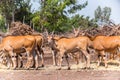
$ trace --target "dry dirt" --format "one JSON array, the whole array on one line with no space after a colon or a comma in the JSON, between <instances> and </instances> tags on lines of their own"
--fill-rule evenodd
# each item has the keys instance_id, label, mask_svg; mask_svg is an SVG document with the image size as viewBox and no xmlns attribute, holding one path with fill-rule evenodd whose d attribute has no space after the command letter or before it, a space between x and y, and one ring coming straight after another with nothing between
<instances>
[{"instance_id":1,"label":"dry dirt","mask_svg":"<svg viewBox=\"0 0 120 80\"><path fill-rule=\"evenodd\" d=\"M58 68L54 66L52 66L52 57L50 53L49 54L45 54L45 67L43 68L39 68L39 70L29 69L31 70L18 69L20 70L7 70L5 67L4 69L0 66L1 67L0 72L0 80L120 80L120 67L115 64L109 64L108 68L103 68L105 67L101 65L99 68L96 67L97 63L93 63L92 61L91 65L91 69L89 70L85 70L82 68L86 65L84 63L80 63L80 65L78 66L76 66L74 60L70 60L71 66L71 70L67 70L66 63L65 59L63 62L62 70L55 70Z\"/></svg>"}]
</instances>

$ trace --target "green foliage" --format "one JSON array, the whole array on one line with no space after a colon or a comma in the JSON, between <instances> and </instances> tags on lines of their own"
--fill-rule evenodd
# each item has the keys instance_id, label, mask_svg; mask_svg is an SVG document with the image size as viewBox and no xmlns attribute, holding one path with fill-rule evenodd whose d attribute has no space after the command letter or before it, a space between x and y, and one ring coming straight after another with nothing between
<instances>
[{"instance_id":1,"label":"green foliage","mask_svg":"<svg viewBox=\"0 0 120 80\"><path fill-rule=\"evenodd\" d=\"M70 9L67 11L70 13L74 13L78 10L80 10L84 8L88 5L88 2L86 2L82 5L77 4L79 5L75 4L77 5L72 5ZM77 2L76 1L76 3L77 3Z\"/></svg>"},{"instance_id":2,"label":"green foliage","mask_svg":"<svg viewBox=\"0 0 120 80\"><path fill-rule=\"evenodd\" d=\"M77 4L77 0L44 0L43 2L41 1L40 17L40 26L44 26L43 27L48 29L50 31L54 31L52 30L56 31L63 32L69 29L70 28L69 24L70 26L70 23L68 23L70 18L67 16L66 17L66 13L69 13L74 14L77 10L81 10L83 8L87 5L87 2L83 4ZM69 9L66 9L66 7L69 7Z\"/></svg>"},{"instance_id":3,"label":"green foliage","mask_svg":"<svg viewBox=\"0 0 120 80\"><path fill-rule=\"evenodd\" d=\"M4 33L5 31L5 21L2 15L0 15L0 28Z\"/></svg>"},{"instance_id":4,"label":"green foliage","mask_svg":"<svg viewBox=\"0 0 120 80\"><path fill-rule=\"evenodd\" d=\"M14 13L15 9L18 8L19 4L20 1L24 1L22 0L1 0L0 3L0 12L7 20L9 23L12 19L12 13Z\"/></svg>"},{"instance_id":5,"label":"green foliage","mask_svg":"<svg viewBox=\"0 0 120 80\"><path fill-rule=\"evenodd\" d=\"M19 1L19 3L17 7L18 7L15 12L15 21L19 21L24 22L28 24L30 24L30 20L31 20L33 16L32 15L31 9L30 0L24 0L26 1L23 0L21 1Z\"/></svg>"},{"instance_id":6,"label":"green foliage","mask_svg":"<svg viewBox=\"0 0 120 80\"><path fill-rule=\"evenodd\" d=\"M31 10L31 8L30 1L32 0L1 0L0 3L0 12L2 15L2 17L3 15L5 19L5 23L6 25L7 23L6 28L8 24L9 24L13 21L19 21L23 22L23 18L24 18L24 22L28 24L30 24L30 22L32 15L31 17L32 14L30 10Z\"/></svg>"},{"instance_id":7,"label":"green foliage","mask_svg":"<svg viewBox=\"0 0 120 80\"><path fill-rule=\"evenodd\" d=\"M30 2L32 0L1 0L0 5L0 11L3 16L4 16L5 22L0 21L2 24L6 23L6 22L10 23L12 21L20 21L25 23L33 25L34 29L40 32L41 32L45 29L48 29L49 32L53 31L58 32L64 32L68 31L72 29L72 26L76 27L87 28L93 27L97 27L97 24L96 24L94 19L90 19L89 17L85 17L81 15L76 14L77 12L77 11L81 10L81 9L86 7L88 3L86 0L86 2L82 4L77 1L79 0L33 0L41 3L39 4L41 5L39 10L33 13L32 11L31 13L31 6L32 6ZM105 8L104 11L105 14L102 15L106 16L110 15L107 13L106 15L106 11L108 12L109 10ZM71 17L68 16L71 15L75 15ZM96 17L98 17L97 20L100 18L97 16ZM107 17L106 20L108 19ZM95 14L97 15L99 14ZM31 23L32 21L32 24ZM1 26L1 23L0 24Z\"/></svg>"},{"instance_id":8,"label":"green foliage","mask_svg":"<svg viewBox=\"0 0 120 80\"><path fill-rule=\"evenodd\" d=\"M40 13L41 12L37 11L33 14L32 22L34 27L34 30L41 31L40 20Z\"/></svg>"},{"instance_id":9,"label":"green foliage","mask_svg":"<svg viewBox=\"0 0 120 80\"><path fill-rule=\"evenodd\" d=\"M94 19L89 19L89 17L84 17L83 15L79 16L81 15L76 15L72 17L70 21L71 24L69 24L75 27L80 27L81 29L85 29L89 28L98 27L98 26L95 21Z\"/></svg>"}]
</instances>

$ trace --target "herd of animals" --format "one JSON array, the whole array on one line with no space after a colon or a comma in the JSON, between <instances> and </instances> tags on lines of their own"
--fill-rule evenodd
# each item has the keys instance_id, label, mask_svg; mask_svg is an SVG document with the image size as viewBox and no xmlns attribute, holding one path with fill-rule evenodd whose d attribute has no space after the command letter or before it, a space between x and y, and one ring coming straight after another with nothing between
<instances>
[{"instance_id":1,"label":"herd of animals","mask_svg":"<svg viewBox=\"0 0 120 80\"><path fill-rule=\"evenodd\" d=\"M81 53L85 56L86 64L85 68L89 69L90 68L91 56L89 52L90 49L94 49L95 53L93 54L97 54L98 59L97 60L97 66L100 66L101 61L103 61L105 65L106 69L108 67L107 54L108 52L114 58L115 56L119 56L120 38L120 36L103 36L97 35L99 36L90 37L79 35L78 36L78 31L74 31L75 33L75 37L67 37L61 36L63 37L57 36L56 36L53 34L49 35L49 34L46 35L47 43L48 43L50 48L52 51L53 65L57 65L59 70L62 68L62 62L65 55L68 67L69 70L70 68L69 62L68 60L69 54L73 54L72 55L75 59L77 62L78 65L79 63L79 54ZM41 57L42 63L42 67L44 67L44 52L43 47L45 40L45 36L44 36L40 34L33 34L33 35L15 36L7 36L2 38L0 45L0 63L5 64L10 64L8 67L8 68L13 69L24 67L25 69L29 69L32 67L34 67L36 69L40 68L39 67L39 57ZM26 63L27 64L23 65L23 55L25 55L27 59ZM19 63L19 67L18 64L18 62ZM19 62L18 61L19 58Z\"/></svg>"}]
</instances>

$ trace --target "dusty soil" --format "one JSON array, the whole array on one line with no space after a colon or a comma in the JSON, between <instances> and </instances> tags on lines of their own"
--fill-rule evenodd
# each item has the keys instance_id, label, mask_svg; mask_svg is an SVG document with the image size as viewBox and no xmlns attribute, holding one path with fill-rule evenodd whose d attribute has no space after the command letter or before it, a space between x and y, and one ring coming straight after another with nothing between
<instances>
[{"instance_id":1,"label":"dusty soil","mask_svg":"<svg viewBox=\"0 0 120 80\"><path fill-rule=\"evenodd\" d=\"M57 67L53 66L52 65L52 55L50 53L48 54L45 53L45 67L43 68L39 68L39 70L35 70L31 68L30 70L18 69L20 70L8 70L5 68L3 69L2 67L0 70L0 80L120 80L120 68L116 63L112 64L109 64L108 68L106 68L103 66L102 65L98 68L96 67L97 63L93 62L91 64L91 68L90 70L86 70L82 68L86 65L84 63L80 63L77 67L75 64L74 60L71 59L70 61L71 65L71 70L67 70L67 67L65 59L63 62L62 70L57 70Z\"/></svg>"},{"instance_id":2,"label":"dusty soil","mask_svg":"<svg viewBox=\"0 0 120 80\"><path fill-rule=\"evenodd\" d=\"M26 70L28 71L24 70L9 70L5 71L7 70L4 70L0 71L0 80L120 80L120 71L116 71L115 69L115 71L105 70L98 71L94 70L88 70L90 71L84 70L78 70L80 71L72 70L59 70L61 71L55 70Z\"/></svg>"}]
</instances>

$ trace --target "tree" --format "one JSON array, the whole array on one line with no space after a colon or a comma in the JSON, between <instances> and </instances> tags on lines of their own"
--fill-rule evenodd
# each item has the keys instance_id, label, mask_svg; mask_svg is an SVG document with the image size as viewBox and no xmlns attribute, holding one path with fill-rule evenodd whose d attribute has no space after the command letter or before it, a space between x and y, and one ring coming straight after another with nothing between
<instances>
[{"instance_id":1,"label":"tree","mask_svg":"<svg viewBox=\"0 0 120 80\"><path fill-rule=\"evenodd\" d=\"M14 4L14 0L1 0L0 3L0 12L3 17L4 15L5 21L6 26L5 24L6 28L7 26L7 24L11 21L10 18L12 16L10 16L13 10L14 6L13 2Z\"/></svg>"},{"instance_id":2,"label":"tree","mask_svg":"<svg viewBox=\"0 0 120 80\"><path fill-rule=\"evenodd\" d=\"M89 28L98 27L98 26L95 21L94 19L90 19L87 15L87 17L84 17L82 14L81 16L77 14L78 15L73 16L70 21L71 22L68 22L72 24L69 24L77 28L80 27L81 29L85 29Z\"/></svg>"},{"instance_id":3,"label":"tree","mask_svg":"<svg viewBox=\"0 0 120 80\"><path fill-rule=\"evenodd\" d=\"M30 23L31 15L30 17L31 13L30 11L31 9L30 0L1 0L0 3L0 13L5 19L5 25L7 29L7 25L11 23L12 20L13 22L16 21L23 21L23 17L25 17L25 19L26 23Z\"/></svg>"},{"instance_id":4,"label":"tree","mask_svg":"<svg viewBox=\"0 0 120 80\"><path fill-rule=\"evenodd\" d=\"M33 15L32 17L31 6L33 5L30 4L30 0L21 0L23 1L19 1L18 5L15 12L15 21L20 21L24 23L30 24L32 20Z\"/></svg>"},{"instance_id":5,"label":"tree","mask_svg":"<svg viewBox=\"0 0 120 80\"><path fill-rule=\"evenodd\" d=\"M41 5L40 14L38 16L40 17L40 21L38 22L40 22L39 26L40 28L44 27L42 28L46 28L50 31L54 31L52 30L57 31L58 31L62 32L67 30L70 26L67 26L70 24L68 23L69 17L65 14L69 13L74 14L77 10L81 10L83 8L87 5L87 2L86 2L82 4L78 4L77 0L41 0ZM69 9L66 9L67 8Z\"/></svg>"},{"instance_id":6,"label":"tree","mask_svg":"<svg viewBox=\"0 0 120 80\"><path fill-rule=\"evenodd\" d=\"M95 18L95 19L98 23L98 24L102 25L107 24L109 24L111 12L111 8L109 7L104 7L102 10L100 6L99 5L97 9L96 9L94 14Z\"/></svg>"},{"instance_id":7,"label":"tree","mask_svg":"<svg viewBox=\"0 0 120 80\"><path fill-rule=\"evenodd\" d=\"M41 22L40 24L40 11L36 11L33 15L32 21L34 30L41 31L42 31L42 28L40 26Z\"/></svg>"},{"instance_id":8,"label":"tree","mask_svg":"<svg viewBox=\"0 0 120 80\"><path fill-rule=\"evenodd\" d=\"M0 15L0 28L4 33L5 30L5 26L4 28L5 24L4 26L5 22L5 21L2 15Z\"/></svg>"}]
</instances>

